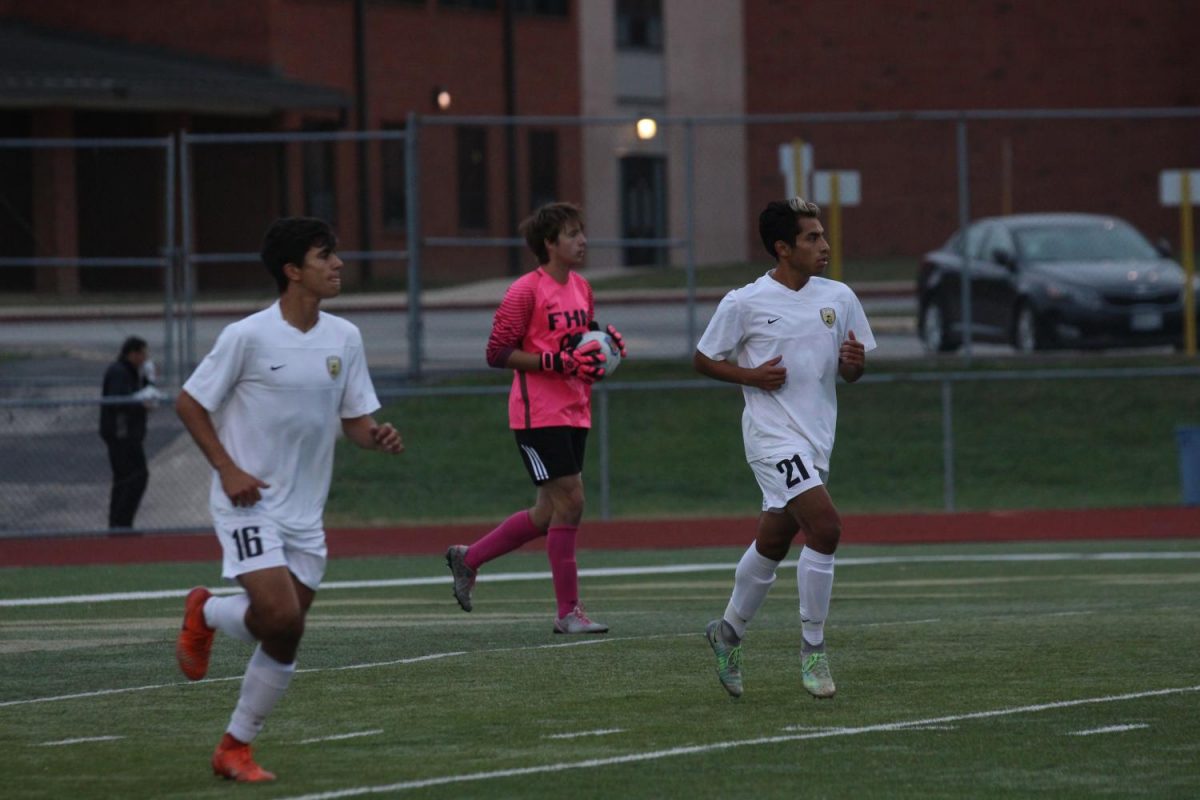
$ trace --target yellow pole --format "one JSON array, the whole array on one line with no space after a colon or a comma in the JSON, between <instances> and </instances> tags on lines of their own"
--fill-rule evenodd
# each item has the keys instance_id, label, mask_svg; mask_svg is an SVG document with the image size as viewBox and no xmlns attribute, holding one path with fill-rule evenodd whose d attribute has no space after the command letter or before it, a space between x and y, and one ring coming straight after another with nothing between
<instances>
[{"instance_id":1,"label":"yellow pole","mask_svg":"<svg viewBox=\"0 0 1200 800\"><path fill-rule=\"evenodd\" d=\"M794 179L795 195L803 197L805 194L805 176L803 155L804 151L804 140L797 138L792 141L793 179ZM805 197L806 201L812 198Z\"/></svg>"},{"instance_id":2,"label":"yellow pole","mask_svg":"<svg viewBox=\"0 0 1200 800\"><path fill-rule=\"evenodd\" d=\"M830 278L838 281L842 281L842 255L841 210L838 173L834 170L830 175L830 183L831 197L829 223L829 239L831 251Z\"/></svg>"},{"instance_id":3,"label":"yellow pole","mask_svg":"<svg viewBox=\"0 0 1200 800\"><path fill-rule=\"evenodd\" d=\"M1189 171L1183 170L1181 174L1181 242L1182 258L1185 275L1184 312L1185 352L1191 358L1197 354L1196 304L1194 283L1195 271L1195 256L1193 240L1193 231L1190 178Z\"/></svg>"}]
</instances>

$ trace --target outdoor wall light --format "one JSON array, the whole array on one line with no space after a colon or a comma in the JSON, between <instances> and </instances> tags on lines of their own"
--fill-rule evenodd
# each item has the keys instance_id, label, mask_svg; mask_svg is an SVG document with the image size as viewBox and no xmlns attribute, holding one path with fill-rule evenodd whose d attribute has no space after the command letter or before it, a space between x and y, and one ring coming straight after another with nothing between
<instances>
[{"instance_id":1,"label":"outdoor wall light","mask_svg":"<svg viewBox=\"0 0 1200 800\"><path fill-rule=\"evenodd\" d=\"M448 111L452 103L452 96L448 89L440 86L435 86L432 93L433 104L436 109L443 112Z\"/></svg>"},{"instance_id":2,"label":"outdoor wall light","mask_svg":"<svg viewBox=\"0 0 1200 800\"><path fill-rule=\"evenodd\" d=\"M646 117L638 120L636 124L636 133L639 139L646 141L654 138L657 133L657 123L653 119Z\"/></svg>"}]
</instances>

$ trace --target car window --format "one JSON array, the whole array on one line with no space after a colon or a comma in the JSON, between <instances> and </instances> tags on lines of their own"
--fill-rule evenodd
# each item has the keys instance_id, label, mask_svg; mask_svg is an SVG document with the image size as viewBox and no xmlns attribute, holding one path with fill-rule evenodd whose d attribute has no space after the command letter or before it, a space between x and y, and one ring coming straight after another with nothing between
<instances>
[{"instance_id":1,"label":"car window","mask_svg":"<svg viewBox=\"0 0 1200 800\"><path fill-rule=\"evenodd\" d=\"M965 247L967 255L972 258L981 258L981 247L986 231L992 226L988 225L977 224L970 227L966 230L965 241Z\"/></svg>"},{"instance_id":2,"label":"car window","mask_svg":"<svg viewBox=\"0 0 1200 800\"><path fill-rule=\"evenodd\" d=\"M1127 224L1111 221L1095 223L1029 227L1015 230L1016 245L1021 258L1028 261L1099 261L1155 259L1159 257L1153 246L1139 233Z\"/></svg>"},{"instance_id":3,"label":"car window","mask_svg":"<svg viewBox=\"0 0 1200 800\"><path fill-rule=\"evenodd\" d=\"M983 240L981 258L991 261L995 261L994 254L998 249L1013 255L1016 251L1012 236L1008 230L1003 225L991 225L988 230Z\"/></svg>"}]
</instances>

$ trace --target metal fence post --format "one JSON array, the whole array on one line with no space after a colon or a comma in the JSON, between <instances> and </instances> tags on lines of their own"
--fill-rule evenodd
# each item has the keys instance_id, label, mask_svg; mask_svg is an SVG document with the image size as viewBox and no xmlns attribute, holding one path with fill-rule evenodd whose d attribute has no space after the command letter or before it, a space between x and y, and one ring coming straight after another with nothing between
<instances>
[{"instance_id":1,"label":"metal fence post","mask_svg":"<svg viewBox=\"0 0 1200 800\"><path fill-rule=\"evenodd\" d=\"M594 386L594 394L598 394L596 406L599 418L599 460L600 482L600 519L605 520L611 519L610 493L610 447L609 414L609 392L602 382Z\"/></svg>"},{"instance_id":2,"label":"metal fence post","mask_svg":"<svg viewBox=\"0 0 1200 800\"><path fill-rule=\"evenodd\" d=\"M175 226L176 218L175 209L176 189L175 180L176 158L176 149L174 137L169 135L166 139L165 160L165 194L164 245L161 252L165 263L163 275L164 285L164 369L162 377L164 382L169 385L181 384L182 380L177 367L174 353L176 320L175 315L174 277L176 248L175 243Z\"/></svg>"},{"instance_id":3,"label":"metal fence post","mask_svg":"<svg viewBox=\"0 0 1200 800\"><path fill-rule=\"evenodd\" d=\"M685 201L686 237L686 265L687 308L685 358L690 358L697 341L696 298L695 215L695 204L694 187L695 179L694 148L694 122L689 116L685 121Z\"/></svg>"},{"instance_id":4,"label":"metal fence post","mask_svg":"<svg viewBox=\"0 0 1200 800\"><path fill-rule=\"evenodd\" d=\"M956 145L958 177L958 203L960 230L964 232L960 239L963 268L960 284L960 292L963 356L968 365L972 359L972 324L971 269L971 254L967 252L965 231L970 222L969 171L967 133L967 124L965 116L958 120L956 128Z\"/></svg>"},{"instance_id":5,"label":"metal fence post","mask_svg":"<svg viewBox=\"0 0 1200 800\"><path fill-rule=\"evenodd\" d=\"M409 374L411 379L420 379L422 362L422 331L420 286L421 274L421 246L419 156L419 116L414 112L409 112L405 132L405 157L407 257L407 290L409 353Z\"/></svg>"},{"instance_id":6,"label":"metal fence post","mask_svg":"<svg viewBox=\"0 0 1200 800\"><path fill-rule=\"evenodd\" d=\"M187 131L180 131L179 165L180 169L181 226L181 250L180 254L182 305L184 317L184 329L180 344L180 383L182 384L195 362L195 321L194 298L195 282L192 269L193 239L192 181L190 163L191 153Z\"/></svg>"},{"instance_id":7,"label":"metal fence post","mask_svg":"<svg viewBox=\"0 0 1200 800\"><path fill-rule=\"evenodd\" d=\"M943 479L944 511L951 512L955 510L955 473L954 450L953 417L952 406L953 402L952 383L950 379L942 379L941 385L942 425L943 451Z\"/></svg>"}]
</instances>

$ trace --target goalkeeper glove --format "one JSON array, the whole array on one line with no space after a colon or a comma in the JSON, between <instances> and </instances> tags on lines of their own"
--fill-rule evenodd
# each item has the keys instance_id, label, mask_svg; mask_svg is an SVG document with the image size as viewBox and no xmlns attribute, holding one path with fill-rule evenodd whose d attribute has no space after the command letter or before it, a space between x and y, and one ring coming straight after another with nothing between
<instances>
[{"instance_id":1,"label":"goalkeeper glove","mask_svg":"<svg viewBox=\"0 0 1200 800\"><path fill-rule=\"evenodd\" d=\"M611 338L619 351L622 358L625 358L627 354L626 349L622 335L617 330L614 325L610 324L606 326L606 332Z\"/></svg>"},{"instance_id":2,"label":"goalkeeper glove","mask_svg":"<svg viewBox=\"0 0 1200 800\"><path fill-rule=\"evenodd\" d=\"M570 342L565 343L560 351L556 353L547 351L541 353L541 370L546 371L553 371L566 376L575 376L589 384L603 378L605 370L603 364L606 359L599 341L592 340L578 347ZM573 341L578 341L578 336Z\"/></svg>"},{"instance_id":3,"label":"goalkeeper glove","mask_svg":"<svg viewBox=\"0 0 1200 800\"><path fill-rule=\"evenodd\" d=\"M619 351L622 358L625 358L627 354L623 338L614 325L610 324L606 327L605 331L613 341ZM593 319L589 324L589 330L596 331L600 330L599 324Z\"/></svg>"}]
</instances>

